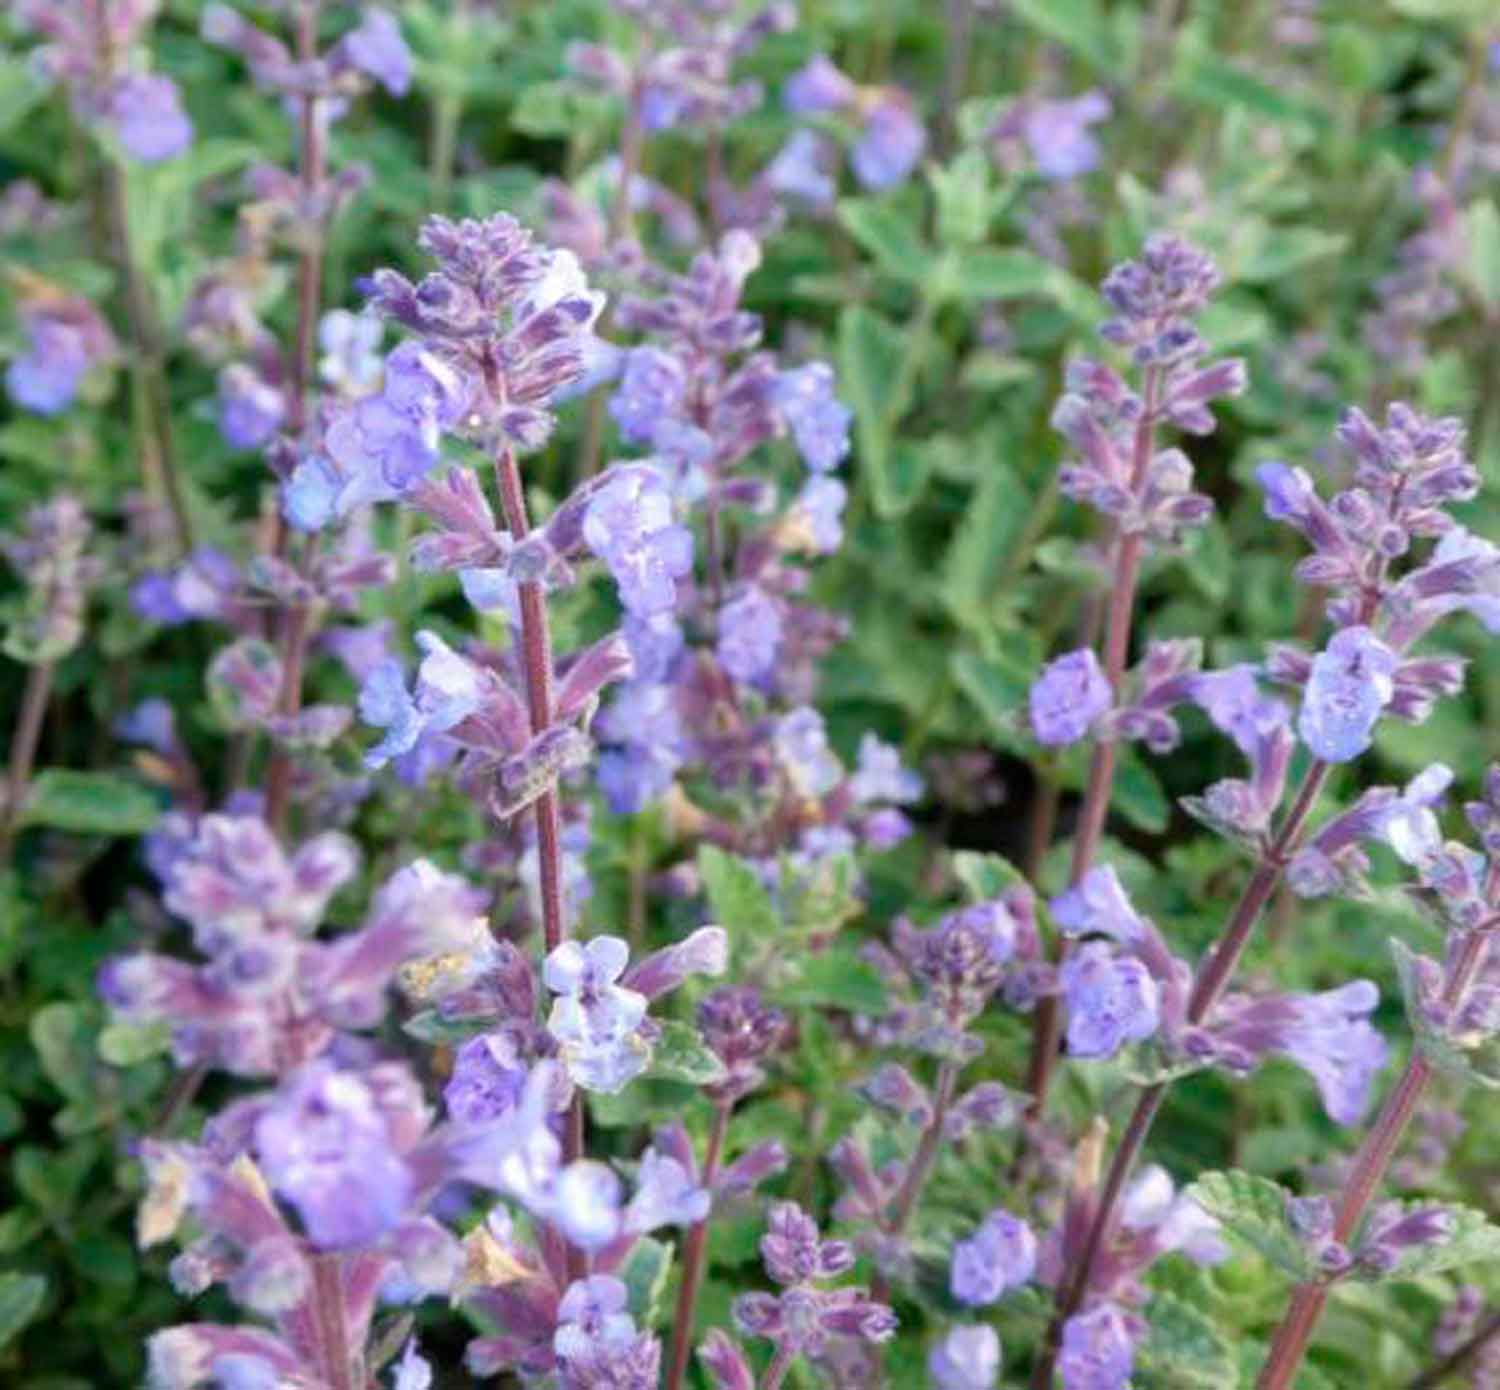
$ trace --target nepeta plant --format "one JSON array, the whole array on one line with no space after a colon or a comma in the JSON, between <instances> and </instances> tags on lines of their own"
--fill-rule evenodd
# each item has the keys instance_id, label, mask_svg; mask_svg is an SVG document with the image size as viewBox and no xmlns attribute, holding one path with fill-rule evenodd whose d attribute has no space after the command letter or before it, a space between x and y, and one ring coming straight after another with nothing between
<instances>
[{"instance_id":1,"label":"nepeta plant","mask_svg":"<svg viewBox=\"0 0 1500 1390\"><path fill-rule=\"evenodd\" d=\"M1500 770L1490 771L1500 574L1491 497L1500 287L1494 35L1463 3L1398 4L1378 18L1313 6L807 4L768 0L187 4L20 0L7 9L0 205L4 610L12 730L0 809L0 1379L232 1390L425 1390L466 1379L545 1390L960 1390L1488 1383L1498 1334L1485 1091L1496 1086Z\"/></svg>"}]
</instances>

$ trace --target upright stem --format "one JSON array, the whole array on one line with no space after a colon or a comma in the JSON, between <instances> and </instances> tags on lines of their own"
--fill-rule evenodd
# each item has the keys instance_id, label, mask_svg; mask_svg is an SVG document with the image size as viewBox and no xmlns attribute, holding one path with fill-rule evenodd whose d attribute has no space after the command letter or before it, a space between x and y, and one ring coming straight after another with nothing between
<instances>
[{"instance_id":1,"label":"upright stem","mask_svg":"<svg viewBox=\"0 0 1500 1390\"><path fill-rule=\"evenodd\" d=\"M1217 1002L1233 976L1255 926L1301 836L1304 825L1326 781L1330 769L1327 763L1316 761L1308 767L1289 812L1245 886L1219 942L1199 970L1188 1005L1187 1020L1191 1026L1202 1022ZM1114 1153L1081 1256L1072 1267L1071 1276L1062 1283L1043 1355L1039 1359L1032 1383L1036 1390L1049 1390L1064 1325L1080 1308L1088 1290L1098 1256L1113 1225L1118 1202L1138 1160L1167 1093L1167 1083L1159 1082L1144 1088Z\"/></svg>"},{"instance_id":2,"label":"upright stem","mask_svg":"<svg viewBox=\"0 0 1500 1390\"><path fill-rule=\"evenodd\" d=\"M518 584L521 614L522 650L531 732L534 736L551 726L555 717L553 653L544 590L539 581ZM549 953L564 941L566 930L563 908L560 804L555 783L535 801L539 874L545 950ZM523 485L515 455L509 447L502 447L495 459L495 470L505 519L513 539L519 543L530 530ZM584 1119L581 1095L575 1093L567 1120L563 1144L565 1163L581 1158L584 1147ZM579 1254L570 1248L570 1263ZM581 1277L581 1267L573 1276Z\"/></svg>"},{"instance_id":3,"label":"upright stem","mask_svg":"<svg viewBox=\"0 0 1500 1390\"><path fill-rule=\"evenodd\" d=\"M945 62L939 130L940 153L946 156L956 148L958 143L958 109L963 99L968 80L972 47L972 35L975 5L974 0L945 0Z\"/></svg>"},{"instance_id":4,"label":"upright stem","mask_svg":"<svg viewBox=\"0 0 1500 1390\"><path fill-rule=\"evenodd\" d=\"M16 826L31 776L51 689L54 667L52 662L40 662L29 667L18 716L11 738L8 775L0 810L0 871L9 862L14 842Z\"/></svg>"},{"instance_id":5,"label":"upright stem","mask_svg":"<svg viewBox=\"0 0 1500 1390\"><path fill-rule=\"evenodd\" d=\"M610 241L617 242L633 233L633 211L631 205L632 187L640 171L643 148L643 135L640 112L641 95L638 85L634 83L626 99L626 114L621 133L620 177L614 200L610 208L609 227ZM586 479L597 473L601 462L606 424L606 397L603 389L597 389L590 394L579 459L579 479ZM605 334L610 326L613 304L605 308L595 329L596 334Z\"/></svg>"},{"instance_id":6,"label":"upright stem","mask_svg":"<svg viewBox=\"0 0 1500 1390\"><path fill-rule=\"evenodd\" d=\"M342 1257L335 1253L322 1253L313 1258L313 1290L323 1373L330 1390L363 1390L363 1376L356 1374L354 1349L350 1345L344 1293Z\"/></svg>"},{"instance_id":7,"label":"upright stem","mask_svg":"<svg viewBox=\"0 0 1500 1390\"><path fill-rule=\"evenodd\" d=\"M463 110L463 92L445 85L434 98L428 166L434 204L440 208L446 207L451 187L458 132ZM461 41L467 33L470 16L471 0L457 0L450 22L454 37Z\"/></svg>"},{"instance_id":8,"label":"upright stem","mask_svg":"<svg viewBox=\"0 0 1500 1390\"><path fill-rule=\"evenodd\" d=\"M666 1390L681 1390L691 1351L697 1301L704 1272L709 1216L691 1226L684 1244L682 1273L676 1305ZM702 1170L702 1186L710 1191L719 1169L731 1114L731 1104L721 1100L717 1105Z\"/></svg>"},{"instance_id":9,"label":"upright stem","mask_svg":"<svg viewBox=\"0 0 1500 1390\"><path fill-rule=\"evenodd\" d=\"M762 1383L762 1390L779 1390L795 1358L795 1353L785 1346L778 1348L767 1370Z\"/></svg>"},{"instance_id":10,"label":"upright stem","mask_svg":"<svg viewBox=\"0 0 1500 1390\"><path fill-rule=\"evenodd\" d=\"M145 414L148 437L141 464L148 493L168 505L179 550L185 555L193 547L192 527L178 471L168 386L166 381L164 336L154 295L138 261L131 240L126 172L118 156L109 156L103 170L108 213L123 290L131 348L130 369L136 379Z\"/></svg>"},{"instance_id":11,"label":"upright stem","mask_svg":"<svg viewBox=\"0 0 1500 1390\"><path fill-rule=\"evenodd\" d=\"M1134 606L1144 542L1139 531L1119 536L1109 597L1104 647L1104 675L1112 691L1118 692L1128 656ZM1073 842L1069 883L1076 884L1091 868L1101 840L1111 798L1117 753L1113 740L1095 740L1084 797ZM1063 1019L1059 999L1053 994L1041 1000L1035 1012L1027 1085L1031 1097L1030 1114L1037 1118L1044 1110L1059 1055ZM1154 446L1154 429L1159 387L1159 369L1150 366L1144 375L1142 412L1134 434L1131 469L1132 491L1138 494L1147 476ZM1067 943L1059 940L1056 953L1059 965L1066 956Z\"/></svg>"},{"instance_id":12,"label":"upright stem","mask_svg":"<svg viewBox=\"0 0 1500 1390\"><path fill-rule=\"evenodd\" d=\"M300 710L305 659L312 628L312 611L307 605L299 604L288 611L284 625L282 643L282 684L278 701L278 712L283 716L294 716ZM273 750L266 772L265 801L267 822L278 835L285 832L290 803L292 759L285 749L279 747Z\"/></svg>"},{"instance_id":13,"label":"upright stem","mask_svg":"<svg viewBox=\"0 0 1500 1390\"><path fill-rule=\"evenodd\" d=\"M1489 1341L1500 1335L1500 1310L1488 1317L1459 1347L1412 1381L1407 1390L1434 1390L1450 1377L1464 1369Z\"/></svg>"},{"instance_id":14,"label":"upright stem","mask_svg":"<svg viewBox=\"0 0 1500 1390\"><path fill-rule=\"evenodd\" d=\"M298 269L297 319L289 375L287 431L297 441L305 429L314 370L316 331L320 312L324 232L322 200L326 178L326 134L318 93L304 92L300 104L299 194L301 202L300 232L303 239ZM305 654L311 635L312 613L303 605L283 613L279 636L283 678L277 706L283 715L294 715L301 707ZM273 748L266 772L267 821L278 834L284 832L289 808L292 762L286 748ZM295 46L299 63L310 66L317 54L316 0L301 0L296 12ZM278 557L287 551L288 532L279 507L273 509L271 548Z\"/></svg>"},{"instance_id":15,"label":"upright stem","mask_svg":"<svg viewBox=\"0 0 1500 1390\"><path fill-rule=\"evenodd\" d=\"M1332 1238L1346 1244L1358 1227L1371 1200L1383 1184L1389 1165L1433 1076L1433 1066L1422 1051L1415 1049L1402 1076L1388 1097L1355 1157L1351 1173L1341 1189ZM1327 1299L1329 1287L1326 1283L1304 1283L1295 1290L1285 1316L1272 1341L1268 1358L1257 1382L1258 1390L1285 1390L1298 1369ZM1484 928L1466 934L1449 965L1441 1002L1450 1010L1463 1001L1481 966L1492 935Z\"/></svg>"},{"instance_id":16,"label":"upright stem","mask_svg":"<svg viewBox=\"0 0 1500 1390\"><path fill-rule=\"evenodd\" d=\"M952 1104L959 1073L958 1064L945 1060L939 1066L931 1118L923 1132L902 1184L893 1201L890 1216L885 1227L885 1234L895 1237L904 1235L941 1146L947 1116ZM883 1271L877 1271L872 1281L871 1296L877 1302L887 1302L890 1292L889 1281Z\"/></svg>"}]
</instances>

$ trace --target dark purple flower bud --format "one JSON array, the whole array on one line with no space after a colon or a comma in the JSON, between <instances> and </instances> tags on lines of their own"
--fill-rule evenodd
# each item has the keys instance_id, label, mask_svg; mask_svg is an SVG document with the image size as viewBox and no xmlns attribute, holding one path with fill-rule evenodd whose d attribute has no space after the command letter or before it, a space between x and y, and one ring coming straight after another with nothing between
<instances>
[{"instance_id":1,"label":"dark purple flower bud","mask_svg":"<svg viewBox=\"0 0 1500 1390\"><path fill-rule=\"evenodd\" d=\"M711 1382L712 1390L754 1390L755 1382L753 1373L744 1355L725 1332L716 1328L710 1330L697 1352L699 1361Z\"/></svg>"}]
</instances>

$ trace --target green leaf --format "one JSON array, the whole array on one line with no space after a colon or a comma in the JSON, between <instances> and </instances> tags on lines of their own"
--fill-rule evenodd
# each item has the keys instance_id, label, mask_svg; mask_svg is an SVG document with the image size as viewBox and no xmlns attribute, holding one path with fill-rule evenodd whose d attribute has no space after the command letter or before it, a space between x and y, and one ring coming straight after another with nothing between
<instances>
[{"instance_id":1,"label":"green leaf","mask_svg":"<svg viewBox=\"0 0 1500 1390\"><path fill-rule=\"evenodd\" d=\"M992 740L1007 749L1014 751L1026 748L1024 716L1029 688L1028 678L1015 669L971 650L959 649L952 653L949 664L954 680L985 720Z\"/></svg>"},{"instance_id":2,"label":"green leaf","mask_svg":"<svg viewBox=\"0 0 1500 1390\"><path fill-rule=\"evenodd\" d=\"M884 983L876 970L858 956L852 948L839 946L822 953L810 956L800 965L797 978L776 992L778 1001L788 1006L810 1008L830 1007L867 1015L878 1015L885 1012L887 1005Z\"/></svg>"},{"instance_id":3,"label":"green leaf","mask_svg":"<svg viewBox=\"0 0 1500 1390\"><path fill-rule=\"evenodd\" d=\"M937 230L940 241L946 246L972 246L982 242L988 233L993 198L991 181L992 164L981 149L967 149L947 167L933 167L929 175L937 207Z\"/></svg>"},{"instance_id":4,"label":"green leaf","mask_svg":"<svg viewBox=\"0 0 1500 1390\"><path fill-rule=\"evenodd\" d=\"M1262 284L1279 280L1308 265L1341 254L1349 245L1349 239L1345 234L1329 232L1315 227L1276 227L1268 230L1266 236L1246 259L1234 267L1234 278L1247 283Z\"/></svg>"},{"instance_id":5,"label":"green leaf","mask_svg":"<svg viewBox=\"0 0 1500 1390\"><path fill-rule=\"evenodd\" d=\"M714 920L730 934L731 942L762 945L780 934L781 920L768 892L753 869L741 859L715 846L705 845L699 851L697 864Z\"/></svg>"},{"instance_id":6,"label":"green leaf","mask_svg":"<svg viewBox=\"0 0 1500 1390\"><path fill-rule=\"evenodd\" d=\"M1324 129L1330 122L1325 112L1289 96L1282 90L1216 56L1204 46L1197 54L1188 57L1183 71L1176 81L1177 91L1185 98L1219 109L1237 106L1279 124L1314 129Z\"/></svg>"},{"instance_id":7,"label":"green leaf","mask_svg":"<svg viewBox=\"0 0 1500 1390\"><path fill-rule=\"evenodd\" d=\"M606 111L602 99L583 90L576 82L554 81L532 85L522 92L511 113L510 124L526 135L541 137L565 137L599 124Z\"/></svg>"},{"instance_id":8,"label":"green leaf","mask_svg":"<svg viewBox=\"0 0 1500 1390\"><path fill-rule=\"evenodd\" d=\"M954 874L965 889L971 903L991 901L1014 887L1024 886L1026 881L1020 870L998 854L962 850L952 854L952 865Z\"/></svg>"},{"instance_id":9,"label":"green leaf","mask_svg":"<svg viewBox=\"0 0 1500 1390\"><path fill-rule=\"evenodd\" d=\"M92 1097L95 1041L90 1011L86 1006L59 1001L45 1006L33 1014L29 1029L30 1037L47 1078L70 1100L83 1100Z\"/></svg>"},{"instance_id":10,"label":"green leaf","mask_svg":"<svg viewBox=\"0 0 1500 1390\"><path fill-rule=\"evenodd\" d=\"M98 1035L97 1050L99 1057L109 1065L122 1068L136 1065L152 1057L162 1055L171 1049L171 1026L165 1020L146 1024L112 1023L104 1027Z\"/></svg>"},{"instance_id":11,"label":"green leaf","mask_svg":"<svg viewBox=\"0 0 1500 1390\"><path fill-rule=\"evenodd\" d=\"M694 1027L675 1019L660 1023L661 1032L653 1047L652 1058L646 1075L658 1080L675 1081L697 1086L711 1085L726 1079L727 1071L722 1061L707 1045Z\"/></svg>"},{"instance_id":12,"label":"green leaf","mask_svg":"<svg viewBox=\"0 0 1500 1390\"><path fill-rule=\"evenodd\" d=\"M1136 1366L1149 1390L1239 1390L1239 1372L1231 1346L1205 1314L1179 1297L1164 1292L1154 1292L1147 1306L1148 1333L1136 1352Z\"/></svg>"},{"instance_id":13,"label":"green leaf","mask_svg":"<svg viewBox=\"0 0 1500 1390\"><path fill-rule=\"evenodd\" d=\"M1158 834L1168 829L1170 804L1157 776L1132 749L1121 747L1117 758L1112 793L1112 807L1134 826L1149 833Z\"/></svg>"},{"instance_id":14,"label":"green leaf","mask_svg":"<svg viewBox=\"0 0 1500 1390\"><path fill-rule=\"evenodd\" d=\"M973 495L943 559L942 599L957 623L966 627L987 627L998 584L1004 573L1017 571L1016 544L1032 511L1032 498L1010 465L995 459Z\"/></svg>"},{"instance_id":15,"label":"green leaf","mask_svg":"<svg viewBox=\"0 0 1500 1390\"><path fill-rule=\"evenodd\" d=\"M1047 37L1058 42L1105 74L1113 75L1114 60L1109 47L1103 40L1109 29L1097 0L1012 0L1008 8L1018 18Z\"/></svg>"},{"instance_id":16,"label":"green leaf","mask_svg":"<svg viewBox=\"0 0 1500 1390\"><path fill-rule=\"evenodd\" d=\"M1189 1186L1185 1194L1221 1223L1227 1232L1258 1252L1273 1265L1299 1281L1313 1276L1313 1258L1290 1224L1285 1210L1289 1193L1272 1181L1236 1170L1206 1174Z\"/></svg>"},{"instance_id":17,"label":"green leaf","mask_svg":"<svg viewBox=\"0 0 1500 1390\"><path fill-rule=\"evenodd\" d=\"M874 498L877 514L883 518L897 517L908 511L925 491L930 476L933 452L916 441L896 440L889 454L888 466L880 479Z\"/></svg>"},{"instance_id":18,"label":"green leaf","mask_svg":"<svg viewBox=\"0 0 1500 1390\"><path fill-rule=\"evenodd\" d=\"M9 1344L38 1313L46 1297L47 1281L42 1275L6 1272L0 1274L0 1350Z\"/></svg>"},{"instance_id":19,"label":"green leaf","mask_svg":"<svg viewBox=\"0 0 1500 1390\"><path fill-rule=\"evenodd\" d=\"M1467 245L1467 272L1469 280L1486 313L1493 316L1500 307L1500 213L1492 199L1484 199L1471 204L1464 217L1464 239Z\"/></svg>"},{"instance_id":20,"label":"green leaf","mask_svg":"<svg viewBox=\"0 0 1500 1390\"><path fill-rule=\"evenodd\" d=\"M957 254L952 258L952 266L944 283L951 295L960 299L981 301L1014 299L1030 295L1053 296L1058 283L1055 267L1032 252L1019 249L982 248Z\"/></svg>"},{"instance_id":21,"label":"green leaf","mask_svg":"<svg viewBox=\"0 0 1500 1390\"><path fill-rule=\"evenodd\" d=\"M457 1046L490 1029L488 1020L477 1018L455 1019L444 1018L436 1009L426 1009L417 1013L402 1024L403 1031L420 1041L430 1044Z\"/></svg>"},{"instance_id":22,"label":"green leaf","mask_svg":"<svg viewBox=\"0 0 1500 1390\"><path fill-rule=\"evenodd\" d=\"M837 211L840 222L862 249L870 254L882 271L904 282L919 284L926 278L934 253L923 243L919 227L908 217L885 200L858 198L846 198L839 202Z\"/></svg>"},{"instance_id":23,"label":"green leaf","mask_svg":"<svg viewBox=\"0 0 1500 1390\"><path fill-rule=\"evenodd\" d=\"M134 1250L129 1240L113 1231L95 1231L82 1234L69 1244L69 1255L74 1265L81 1275L92 1282L130 1288L136 1281L138 1268Z\"/></svg>"},{"instance_id":24,"label":"green leaf","mask_svg":"<svg viewBox=\"0 0 1500 1390\"><path fill-rule=\"evenodd\" d=\"M55 768L42 771L32 781L19 818L23 825L43 826L79 834L118 835L139 835L152 829L160 819L161 807L157 797L143 785L121 774Z\"/></svg>"},{"instance_id":25,"label":"green leaf","mask_svg":"<svg viewBox=\"0 0 1500 1390\"><path fill-rule=\"evenodd\" d=\"M1402 992L1407 1018L1419 1050L1441 1072L1460 1081L1470 1081L1490 1090L1500 1089L1500 1038L1492 1033L1477 1032L1469 1046L1436 1028L1431 1021L1421 987L1420 963L1423 959L1397 938L1391 938L1389 942Z\"/></svg>"},{"instance_id":26,"label":"green leaf","mask_svg":"<svg viewBox=\"0 0 1500 1390\"><path fill-rule=\"evenodd\" d=\"M618 1274L628 1293L628 1310L640 1327L655 1325L672 1260L672 1250L668 1244L648 1237L637 1239Z\"/></svg>"},{"instance_id":27,"label":"green leaf","mask_svg":"<svg viewBox=\"0 0 1500 1390\"><path fill-rule=\"evenodd\" d=\"M1394 1268L1368 1281L1375 1282L1418 1279L1473 1264L1494 1268L1500 1261L1500 1227L1493 1223L1481 1212L1461 1205L1442 1203L1441 1207L1453 1220L1453 1233L1441 1242L1406 1248ZM1401 1203L1403 1211L1431 1210L1435 1203L1413 1201Z\"/></svg>"},{"instance_id":28,"label":"green leaf","mask_svg":"<svg viewBox=\"0 0 1500 1390\"><path fill-rule=\"evenodd\" d=\"M902 383L904 365L909 348L904 331L869 308L857 304L846 307L839 321L838 350L840 383L855 414L858 445L857 467L869 479L870 495L879 516L888 517L902 510L909 488L903 487L892 459L893 426L904 409L909 384ZM904 458L901 467L909 467L909 460Z\"/></svg>"}]
</instances>

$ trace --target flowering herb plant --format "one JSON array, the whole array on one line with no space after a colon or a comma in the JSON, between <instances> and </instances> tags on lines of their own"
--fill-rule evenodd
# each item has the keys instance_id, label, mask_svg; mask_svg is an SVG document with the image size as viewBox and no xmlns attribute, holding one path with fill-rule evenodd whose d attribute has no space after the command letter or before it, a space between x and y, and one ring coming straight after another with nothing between
<instances>
[{"instance_id":1,"label":"flowering herb plant","mask_svg":"<svg viewBox=\"0 0 1500 1390\"><path fill-rule=\"evenodd\" d=\"M1152 1390L1491 1385L1500 1362L1500 1238L1491 1096L1500 1083L1499 645L1500 29L1473 0L1396 0L1377 14L1303 0L1217 5L781 0L12 0L0 18L0 250L2 727L9 730L0 803L0 1379L28 1390L143 1383L160 1390L429 1390L478 1382L540 1390Z\"/></svg>"}]
</instances>

